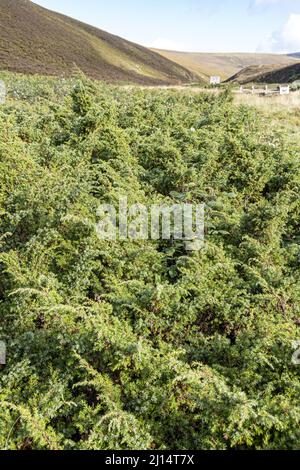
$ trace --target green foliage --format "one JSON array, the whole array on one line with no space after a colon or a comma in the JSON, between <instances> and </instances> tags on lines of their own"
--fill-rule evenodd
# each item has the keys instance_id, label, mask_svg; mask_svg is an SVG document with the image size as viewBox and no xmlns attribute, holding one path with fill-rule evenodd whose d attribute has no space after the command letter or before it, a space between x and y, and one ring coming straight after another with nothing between
<instances>
[{"instance_id":1,"label":"green foliage","mask_svg":"<svg viewBox=\"0 0 300 470\"><path fill-rule=\"evenodd\" d=\"M8 100L0 109L0 337L7 342L7 366L0 371L0 448L10 449L298 449L300 440L299 367L292 365L292 342L299 338L300 262L300 170L297 149L268 129L268 124L251 108L234 106L229 92L219 94L182 94L172 91L129 90L96 84L85 79L71 82L54 79L26 78L6 74L1 76L8 85ZM99 203L117 203L119 195L127 195L129 203L175 202L179 199L206 204L206 246L201 252L186 253L180 244L165 241L113 242L98 240L94 228Z\"/></svg>"}]
</instances>

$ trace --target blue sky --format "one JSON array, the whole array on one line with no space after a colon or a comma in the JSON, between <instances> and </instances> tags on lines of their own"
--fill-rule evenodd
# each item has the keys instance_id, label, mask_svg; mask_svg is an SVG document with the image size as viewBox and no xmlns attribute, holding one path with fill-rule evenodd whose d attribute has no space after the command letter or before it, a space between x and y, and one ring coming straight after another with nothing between
<instances>
[{"instance_id":1,"label":"blue sky","mask_svg":"<svg viewBox=\"0 0 300 470\"><path fill-rule=\"evenodd\" d=\"M145 46L198 52L276 52L280 53L300 51L300 0L33 0L37 3L52 10L58 11Z\"/></svg>"}]
</instances>

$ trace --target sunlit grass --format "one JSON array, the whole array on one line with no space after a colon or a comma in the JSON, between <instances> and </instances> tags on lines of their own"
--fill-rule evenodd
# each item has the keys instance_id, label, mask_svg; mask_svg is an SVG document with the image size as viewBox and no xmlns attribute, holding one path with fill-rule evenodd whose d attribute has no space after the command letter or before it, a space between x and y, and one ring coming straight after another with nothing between
<instances>
[{"instance_id":1,"label":"sunlit grass","mask_svg":"<svg viewBox=\"0 0 300 470\"><path fill-rule=\"evenodd\" d=\"M300 108L300 91L296 91L298 92L293 92L288 95L282 95L260 96L257 94L247 94L235 93L235 102L239 104L245 104L250 106L254 106L265 111L270 112L288 111L293 110L296 108Z\"/></svg>"}]
</instances>

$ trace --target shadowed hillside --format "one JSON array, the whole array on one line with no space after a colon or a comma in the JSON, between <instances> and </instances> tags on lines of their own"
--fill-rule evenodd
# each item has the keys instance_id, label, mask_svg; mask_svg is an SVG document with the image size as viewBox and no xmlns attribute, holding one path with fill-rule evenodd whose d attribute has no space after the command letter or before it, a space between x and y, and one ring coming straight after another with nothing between
<instances>
[{"instance_id":1,"label":"shadowed hillside","mask_svg":"<svg viewBox=\"0 0 300 470\"><path fill-rule=\"evenodd\" d=\"M290 57L299 58L300 60L300 52L296 52L296 53L289 54Z\"/></svg>"},{"instance_id":2,"label":"shadowed hillside","mask_svg":"<svg viewBox=\"0 0 300 470\"><path fill-rule=\"evenodd\" d=\"M132 82L148 85L189 82L194 78L191 72L150 50L60 14L52 12L37 5L28 0L0 0L0 69L25 73L54 75L63 74L67 76L71 75L77 67L92 78L115 82L121 81Z\"/></svg>"},{"instance_id":3,"label":"shadowed hillside","mask_svg":"<svg viewBox=\"0 0 300 470\"><path fill-rule=\"evenodd\" d=\"M251 66L260 66L264 65L269 66L273 65L282 66L293 64L296 62L296 58L283 55L273 54L230 53L192 53L171 51L159 50L154 50L169 59L181 65L195 73L200 77L207 81L211 75L220 75L223 81L229 78L246 67Z\"/></svg>"},{"instance_id":4,"label":"shadowed hillside","mask_svg":"<svg viewBox=\"0 0 300 470\"><path fill-rule=\"evenodd\" d=\"M300 79L300 62L289 66L282 67L274 66L252 67L248 67L229 79L228 81L235 82L242 84L250 83L251 82L272 84L273 83L283 84L286 83L291 83L295 81Z\"/></svg>"}]
</instances>

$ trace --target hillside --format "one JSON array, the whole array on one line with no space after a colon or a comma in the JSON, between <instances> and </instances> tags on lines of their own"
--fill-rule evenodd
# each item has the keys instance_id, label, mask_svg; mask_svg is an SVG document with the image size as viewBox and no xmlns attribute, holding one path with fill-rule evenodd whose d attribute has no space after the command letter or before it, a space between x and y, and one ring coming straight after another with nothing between
<instances>
[{"instance_id":1,"label":"hillside","mask_svg":"<svg viewBox=\"0 0 300 470\"><path fill-rule=\"evenodd\" d=\"M163 56L179 64L195 73L204 80L208 80L209 76L214 75L220 75L224 81L246 67L255 65L260 66L265 65L267 66L274 65L282 66L294 64L297 58L275 54L262 54L240 53L193 53L159 50L153 50L159 53Z\"/></svg>"},{"instance_id":2,"label":"hillside","mask_svg":"<svg viewBox=\"0 0 300 470\"><path fill-rule=\"evenodd\" d=\"M281 68L262 75L258 78L260 82L273 83L291 83L295 81L300 79L300 63L299 63L286 67Z\"/></svg>"},{"instance_id":3,"label":"hillside","mask_svg":"<svg viewBox=\"0 0 300 470\"><path fill-rule=\"evenodd\" d=\"M270 84L275 83L283 84L284 83L291 83L295 81L300 79L300 62L292 65L282 67L274 66L252 67L248 67L235 75L228 80L229 81L244 84L252 82L261 83L266 83Z\"/></svg>"},{"instance_id":4,"label":"hillside","mask_svg":"<svg viewBox=\"0 0 300 470\"><path fill-rule=\"evenodd\" d=\"M77 66L91 78L99 79L111 82L127 81L148 85L189 82L194 78L192 73L158 54L145 48L108 33L65 16L45 9L27 0L1 0L0 5L0 69L31 74L60 75L71 76Z\"/></svg>"},{"instance_id":5,"label":"hillside","mask_svg":"<svg viewBox=\"0 0 300 470\"><path fill-rule=\"evenodd\" d=\"M300 60L300 52L296 52L296 53L289 54L289 57L299 58Z\"/></svg>"}]
</instances>

